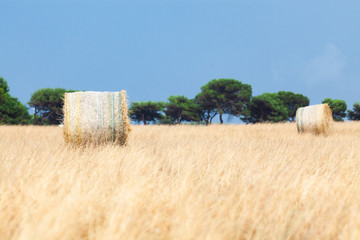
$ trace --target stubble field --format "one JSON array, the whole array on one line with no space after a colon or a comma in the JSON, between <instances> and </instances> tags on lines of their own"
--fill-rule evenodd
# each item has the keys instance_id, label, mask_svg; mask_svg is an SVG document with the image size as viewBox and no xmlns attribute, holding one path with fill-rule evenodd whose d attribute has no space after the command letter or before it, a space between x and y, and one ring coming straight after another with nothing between
<instances>
[{"instance_id":1,"label":"stubble field","mask_svg":"<svg viewBox=\"0 0 360 240\"><path fill-rule=\"evenodd\" d=\"M124 147L110 145L97 147L73 148L65 145L62 136L62 129L58 127L0 126L0 239L53 239L270 239L360 239L360 122L336 123L334 134L328 137L297 134L295 124L230 125L196 126L133 126L128 146Z\"/></svg>"}]
</instances>

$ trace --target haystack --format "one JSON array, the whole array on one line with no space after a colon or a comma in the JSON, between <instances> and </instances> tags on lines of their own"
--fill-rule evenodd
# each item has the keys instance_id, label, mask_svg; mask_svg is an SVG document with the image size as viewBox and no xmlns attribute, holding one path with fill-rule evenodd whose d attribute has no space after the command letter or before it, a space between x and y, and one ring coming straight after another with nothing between
<instances>
[{"instance_id":1,"label":"haystack","mask_svg":"<svg viewBox=\"0 0 360 240\"><path fill-rule=\"evenodd\" d=\"M333 126L333 119L331 110L327 104L320 104L318 105L314 105L297 109L296 116L296 120L297 128L299 133L303 133L308 132L316 134L322 134L327 135L331 134Z\"/></svg>"},{"instance_id":2,"label":"haystack","mask_svg":"<svg viewBox=\"0 0 360 240\"><path fill-rule=\"evenodd\" d=\"M64 124L63 128L65 141L69 143L74 143L77 145L92 143L101 144L99 143L113 142L122 145L126 144L128 135L130 130L130 122L128 116L127 100L125 90L120 92L85 92L65 93L64 104Z\"/></svg>"}]
</instances>

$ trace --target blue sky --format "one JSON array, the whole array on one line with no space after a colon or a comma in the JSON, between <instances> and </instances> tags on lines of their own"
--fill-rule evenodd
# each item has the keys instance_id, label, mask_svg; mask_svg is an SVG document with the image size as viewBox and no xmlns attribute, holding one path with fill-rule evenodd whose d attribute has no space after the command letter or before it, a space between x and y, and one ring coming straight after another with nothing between
<instances>
[{"instance_id":1,"label":"blue sky","mask_svg":"<svg viewBox=\"0 0 360 240\"><path fill-rule=\"evenodd\" d=\"M345 100L349 108L360 99L360 1L304 0L249 0L227 1L184 0L110 1L103 0L73 1L60 0L34 1L0 0L0 75L8 81L12 96L18 97L23 103L28 102L32 93L39 88L56 87L79 90L110 91L127 90L130 101L165 101L169 95L183 95L192 98L200 91L200 87L212 79L221 78L233 78L253 86L253 95L282 90L288 90L308 96L312 104L317 104L327 97Z\"/></svg>"}]
</instances>

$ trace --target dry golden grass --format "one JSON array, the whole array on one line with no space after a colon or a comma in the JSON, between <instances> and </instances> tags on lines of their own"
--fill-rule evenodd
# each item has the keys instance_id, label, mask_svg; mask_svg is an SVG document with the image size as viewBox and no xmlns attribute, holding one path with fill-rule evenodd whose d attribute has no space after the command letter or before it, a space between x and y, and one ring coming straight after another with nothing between
<instances>
[{"instance_id":1,"label":"dry golden grass","mask_svg":"<svg viewBox=\"0 0 360 240\"><path fill-rule=\"evenodd\" d=\"M0 126L0 239L52 239L277 239L360 239L360 123L335 123L333 136L298 135L295 124L270 124L247 126L133 126L128 147L110 146L79 148L70 148L65 145L62 136L62 129L58 127L18 127Z\"/></svg>"}]
</instances>

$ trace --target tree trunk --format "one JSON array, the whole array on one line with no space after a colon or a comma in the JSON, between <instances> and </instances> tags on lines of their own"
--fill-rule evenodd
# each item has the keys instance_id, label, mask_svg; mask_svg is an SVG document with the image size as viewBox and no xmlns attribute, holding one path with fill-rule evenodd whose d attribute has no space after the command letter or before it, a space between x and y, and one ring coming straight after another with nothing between
<instances>
[{"instance_id":1,"label":"tree trunk","mask_svg":"<svg viewBox=\"0 0 360 240\"><path fill-rule=\"evenodd\" d=\"M35 105L34 119L34 124L37 125L37 109Z\"/></svg>"},{"instance_id":2,"label":"tree trunk","mask_svg":"<svg viewBox=\"0 0 360 240\"><path fill-rule=\"evenodd\" d=\"M261 116L259 120L261 123L265 121L265 112L264 114L263 110L259 110L261 111Z\"/></svg>"},{"instance_id":3,"label":"tree trunk","mask_svg":"<svg viewBox=\"0 0 360 240\"><path fill-rule=\"evenodd\" d=\"M223 124L222 113L219 113L220 119L220 124Z\"/></svg>"},{"instance_id":4,"label":"tree trunk","mask_svg":"<svg viewBox=\"0 0 360 240\"><path fill-rule=\"evenodd\" d=\"M205 118L204 118L206 125L206 127L209 123L210 117L211 117L208 111L207 114Z\"/></svg>"},{"instance_id":5,"label":"tree trunk","mask_svg":"<svg viewBox=\"0 0 360 240\"><path fill-rule=\"evenodd\" d=\"M144 117L144 113L142 113L141 118L145 126L146 124L147 126L147 124Z\"/></svg>"},{"instance_id":6,"label":"tree trunk","mask_svg":"<svg viewBox=\"0 0 360 240\"><path fill-rule=\"evenodd\" d=\"M180 124L181 122L181 115L178 120L177 124Z\"/></svg>"},{"instance_id":7,"label":"tree trunk","mask_svg":"<svg viewBox=\"0 0 360 240\"><path fill-rule=\"evenodd\" d=\"M217 113L215 113L210 119L210 124L212 124L212 121L214 117L215 117Z\"/></svg>"}]
</instances>

